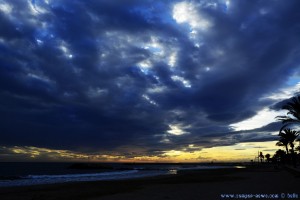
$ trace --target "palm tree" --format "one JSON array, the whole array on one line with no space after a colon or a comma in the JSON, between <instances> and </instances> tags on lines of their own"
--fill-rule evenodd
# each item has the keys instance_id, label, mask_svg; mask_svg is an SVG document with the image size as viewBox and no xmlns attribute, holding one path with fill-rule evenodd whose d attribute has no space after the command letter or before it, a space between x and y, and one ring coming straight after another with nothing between
<instances>
[{"instance_id":1,"label":"palm tree","mask_svg":"<svg viewBox=\"0 0 300 200\"><path fill-rule=\"evenodd\" d=\"M295 140L299 142L299 144L295 149L297 152L298 150L300 154L300 139Z\"/></svg>"},{"instance_id":2,"label":"palm tree","mask_svg":"<svg viewBox=\"0 0 300 200\"><path fill-rule=\"evenodd\" d=\"M300 146L297 146L295 149L295 150L300 152Z\"/></svg>"},{"instance_id":3,"label":"palm tree","mask_svg":"<svg viewBox=\"0 0 300 200\"><path fill-rule=\"evenodd\" d=\"M295 130L293 130L286 128L287 129L283 129L279 134L280 137L279 142L280 142L285 145L286 141L291 148L291 152L294 153L294 143L297 137L299 136L300 132ZM287 146L286 145L287 154L288 152Z\"/></svg>"},{"instance_id":4,"label":"palm tree","mask_svg":"<svg viewBox=\"0 0 300 200\"><path fill-rule=\"evenodd\" d=\"M289 125L294 124L300 124L300 96L295 96L297 97L293 97L292 100L283 106L282 109L288 110L288 111L287 115L283 116L277 116L276 118L281 121L282 121L283 125L283 126L280 130L280 132Z\"/></svg>"},{"instance_id":5,"label":"palm tree","mask_svg":"<svg viewBox=\"0 0 300 200\"><path fill-rule=\"evenodd\" d=\"M288 154L288 147L289 141L284 138L280 138L278 142L277 141L276 146L284 146L286 150L286 154Z\"/></svg>"},{"instance_id":6,"label":"palm tree","mask_svg":"<svg viewBox=\"0 0 300 200\"><path fill-rule=\"evenodd\" d=\"M283 141L288 143L291 148L291 154L292 162L295 168L296 166L296 160L294 150L294 143L297 137L299 136L300 132L295 130L292 130L287 128L280 131L279 135L280 137L279 141ZM287 149L287 146L286 147Z\"/></svg>"}]
</instances>

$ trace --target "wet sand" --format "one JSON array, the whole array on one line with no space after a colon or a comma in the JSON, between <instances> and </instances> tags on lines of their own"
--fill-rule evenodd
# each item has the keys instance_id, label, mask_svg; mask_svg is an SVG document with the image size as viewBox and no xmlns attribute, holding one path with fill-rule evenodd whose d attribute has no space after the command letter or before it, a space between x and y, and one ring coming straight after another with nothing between
<instances>
[{"instance_id":1,"label":"wet sand","mask_svg":"<svg viewBox=\"0 0 300 200\"><path fill-rule=\"evenodd\" d=\"M283 169L276 169L273 167L249 167L242 169L219 169L191 171L182 172L176 175L171 175L131 180L70 183L50 185L45 185L9 188L0 188L0 199L3 200L61 200L69 199L76 200L121 200L125 199L136 200L153 200L172 199L177 200L188 199L195 200L244 199L242 198L221 197L226 194L240 195L244 194L253 195L265 194L272 195L279 195L280 199L300 199L300 178L293 173ZM288 198L288 195L293 195L294 198ZM284 194L286 198L280 198ZM270 197L265 199L275 199ZM259 199L254 197L251 199Z\"/></svg>"}]
</instances>

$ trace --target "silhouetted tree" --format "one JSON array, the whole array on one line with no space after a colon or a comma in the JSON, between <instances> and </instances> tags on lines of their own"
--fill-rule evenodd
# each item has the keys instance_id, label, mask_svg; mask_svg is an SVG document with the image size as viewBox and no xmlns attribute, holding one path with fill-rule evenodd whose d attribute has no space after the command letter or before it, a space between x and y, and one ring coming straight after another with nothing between
<instances>
[{"instance_id":1,"label":"silhouetted tree","mask_svg":"<svg viewBox=\"0 0 300 200\"><path fill-rule=\"evenodd\" d=\"M277 150L273 156L273 161L277 163L285 163L286 154L285 151L281 150L280 148L279 150Z\"/></svg>"},{"instance_id":2,"label":"silhouetted tree","mask_svg":"<svg viewBox=\"0 0 300 200\"><path fill-rule=\"evenodd\" d=\"M265 156L268 163L272 160L270 159L271 155L270 154L266 154Z\"/></svg>"},{"instance_id":3,"label":"silhouetted tree","mask_svg":"<svg viewBox=\"0 0 300 200\"><path fill-rule=\"evenodd\" d=\"M295 130L293 130L286 128L287 129L283 129L279 134L280 138L279 141L283 141L288 142L288 143L291 148L291 156L293 165L296 167L296 159L294 151L294 143L298 136L299 136L300 132Z\"/></svg>"},{"instance_id":4,"label":"silhouetted tree","mask_svg":"<svg viewBox=\"0 0 300 200\"><path fill-rule=\"evenodd\" d=\"M285 138L280 138L278 142L275 144L278 146L284 146L286 150L287 155L288 153L288 144L289 144L288 140L284 139Z\"/></svg>"},{"instance_id":5,"label":"silhouetted tree","mask_svg":"<svg viewBox=\"0 0 300 200\"><path fill-rule=\"evenodd\" d=\"M288 111L286 115L284 116L277 116L276 118L281 121L282 121L283 125L280 130L279 132L281 133L287 126L296 124L300 124L300 95L293 97L290 101L283 106L282 109L284 109ZM292 137L288 139L289 143L289 145L291 148L291 155L294 166L296 166L296 156L294 150L294 142L297 136L299 136L299 132L294 132L294 137L292 133L291 136ZM296 151L300 151L300 147L296 147ZM284 143L277 143L279 145ZM294 139L292 138L295 137Z\"/></svg>"},{"instance_id":6,"label":"silhouetted tree","mask_svg":"<svg viewBox=\"0 0 300 200\"><path fill-rule=\"evenodd\" d=\"M279 134L280 138L279 140L280 142L285 141L283 142L288 142L288 143L291 148L291 153L294 153L294 143L298 136L299 136L300 132L295 130L293 130L286 128L287 129L283 129Z\"/></svg>"},{"instance_id":7,"label":"silhouetted tree","mask_svg":"<svg viewBox=\"0 0 300 200\"><path fill-rule=\"evenodd\" d=\"M300 153L300 139L295 140L299 142L299 146L298 146L294 149Z\"/></svg>"},{"instance_id":8,"label":"silhouetted tree","mask_svg":"<svg viewBox=\"0 0 300 200\"><path fill-rule=\"evenodd\" d=\"M289 125L292 124L300 124L300 96L295 96L297 97L293 97L292 100L283 106L282 109L284 109L288 111L287 115L283 116L277 116L276 118L281 121L282 121L283 125L281 129L280 128L280 132Z\"/></svg>"}]
</instances>

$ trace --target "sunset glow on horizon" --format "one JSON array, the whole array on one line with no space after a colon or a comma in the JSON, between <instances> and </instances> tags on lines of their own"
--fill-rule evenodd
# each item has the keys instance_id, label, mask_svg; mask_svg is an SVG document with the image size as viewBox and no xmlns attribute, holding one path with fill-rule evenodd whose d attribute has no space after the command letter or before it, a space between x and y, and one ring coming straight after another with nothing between
<instances>
[{"instance_id":1,"label":"sunset glow on horizon","mask_svg":"<svg viewBox=\"0 0 300 200\"><path fill-rule=\"evenodd\" d=\"M181 150L172 150L161 152L161 154L154 156L139 156L127 157L121 154L117 155L113 155L89 154L78 153L65 150L55 150L43 148L31 147L20 147L16 146L11 148L1 147L2 151L5 149L10 153L11 161L36 161L43 162L47 161L56 162L63 162L61 161L70 162L114 162L155 163L159 162L166 163L196 163L219 162L248 162L256 160L259 152L263 152L265 154L274 154L277 149L275 147L276 141L271 141L269 142L253 142L241 143L230 146L223 146L199 149L200 148L193 145L188 145L189 150L185 149Z\"/></svg>"}]
</instances>

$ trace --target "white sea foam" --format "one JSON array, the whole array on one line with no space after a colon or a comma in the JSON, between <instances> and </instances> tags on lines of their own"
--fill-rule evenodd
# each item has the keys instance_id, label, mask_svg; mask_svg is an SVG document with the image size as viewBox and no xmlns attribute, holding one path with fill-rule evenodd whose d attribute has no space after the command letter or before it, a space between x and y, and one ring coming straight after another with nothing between
<instances>
[{"instance_id":1,"label":"white sea foam","mask_svg":"<svg viewBox=\"0 0 300 200\"><path fill-rule=\"evenodd\" d=\"M84 178L88 178L95 177L93 178L99 177L103 177L120 175L122 176L138 172L138 170L127 170L125 171L105 172L101 173L83 174L73 174L55 175L29 175L24 177L24 178L33 179L64 179L62 178L71 179Z\"/></svg>"},{"instance_id":2,"label":"white sea foam","mask_svg":"<svg viewBox=\"0 0 300 200\"><path fill-rule=\"evenodd\" d=\"M168 174L168 172L166 171L147 171L131 170L128 170L124 171L120 171L108 172L88 174L75 174L53 175L30 175L20 178L22 179L10 180L1 180L0 183L0 187L8 187L23 186L34 185L51 184L71 182L82 182L93 181L110 180L114 180L131 179L144 177L151 176L155 176L159 175Z\"/></svg>"},{"instance_id":3,"label":"white sea foam","mask_svg":"<svg viewBox=\"0 0 300 200\"><path fill-rule=\"evenodd\" d=\"M19 179L14 177L10 180L8 179L4 180L0 180L0 187L8 187L25 186L34 185L51 184L71 182L84 182L93 181L116 180L133 179L138 178L155 176L168 174L171 175L177 174L178 171L195 170L213 169L224 168L233 168L238 166L216 166L208 165L210 166L202 165L146 165L142 167L135 166L130 170L119 170L107 172L95 173L64 174L50 175L31 175L21 176Z\"/></svg>"}]
</instances>

